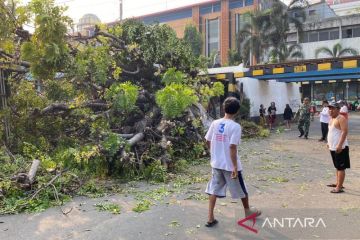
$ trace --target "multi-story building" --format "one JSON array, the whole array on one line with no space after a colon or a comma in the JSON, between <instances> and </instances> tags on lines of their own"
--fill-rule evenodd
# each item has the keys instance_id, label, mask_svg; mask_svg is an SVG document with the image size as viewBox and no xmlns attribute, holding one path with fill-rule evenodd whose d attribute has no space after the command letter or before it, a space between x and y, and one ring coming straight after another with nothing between
<instances>
[{"instance_id":1,"label":"multi-story building","mask_svg":"<svg viewBox=\"0 0 360 240\"><path fill-rule=\"evenodd\" d=\"M176 31L178 37L183 37L185 28L188 24L192 24L200 31L203 36L203 54L209 57L212 53L220 51L220 59L222 64L226 63L229 49L235 45L236 34L241 28L245 20L243 14L247 12L252 11L258 8L265 9L271 6L271 1L259 0L211 0L206 2L160 12L139 17L139 19L148 24L157 22L169 25Z\"/></svg>"},{"instance_id":2,"label":"multi-story building","mask_svg":"<svg viewBox=\"0 0 360 240\"><path fill-rule=\"evenodd\" d=\"M307 16L302 37L301 38L294 27L290 29L290 33L288 35L288 43L299 43L302 47L305 60L306 59L312 59L316 58L316 50L323 47L326 47L332 50L335 44L340 43L343 48L352 48L360 52L360 13L341 16L337 15L333 8L327 2L324 1L311 5L306 11ZM337 99L344 99L355 100L360 97L359 82L357 80L343 80L335 82L329 78L328 81L321 81L305 82L302 87L304 95L310 96L315 100L321 100L325 98L330 99L334 97ZM345 4L350 4L350 0L338 1L338 5ZM317 58L331 58L331 56L324 54L320 54ZM333 4L337 1L329 1Z\"/></svg>"},{"instance_id":3,"label":"multi-story building","mask_svg":"<svg viewBox=\"0 0 360 240\"><path fill-rule=\"evenodd\" d=\"M352 14L360 13L360 1L356 0L327 0L327 2L330 6L335 12L338 16L342 16Z\"/></svg>"}]
</instances>

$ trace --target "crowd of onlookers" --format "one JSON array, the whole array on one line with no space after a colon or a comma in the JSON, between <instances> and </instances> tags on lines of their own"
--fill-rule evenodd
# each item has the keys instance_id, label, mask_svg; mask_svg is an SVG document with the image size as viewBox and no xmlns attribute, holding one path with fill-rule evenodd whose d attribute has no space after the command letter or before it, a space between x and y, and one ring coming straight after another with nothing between
<instances>
[{"instance_id":1,"label":"crowd of onlookers","mask_svg":"<svg viewBox=\"0 0 360 240\"><path fill-rule=\"evenodd\" d=\"M271 102L269 107L265 108L263 104L261 104L259 109L260 123L261 126L269 126L269 130L273 130L276 122L277 114L276 115L277 110L275 102ZM348 102L344 100L336 101L341 106L340 113L342 115L348 120L348 111L360 111L360 105L359 100L352 102ZM287 103L283 113L283 120L286 126L286 130L291 128L291 123L294 119L295 115L292 109ZM315 104L311 104L310 113L311 111L311 115L312 121L315 114L319 114L321 117L321 111L318 111ZM329 102L325 100L322 103L322 108ZM333 99L332 102L336 102Z\"/></svg>"},{"instance_id":2,"label":"crowd of onlookers","mask_svg":"<svg viewBox=\"0 0 360 240\"><path fill-rule=\"evenodd\" d=\"M276 115L277 109L275 103L276 102L271 102L270 106L266 109L264 107L262 103L260 106L259 112L260 116L260 125L264 126L268 124L268 125L271 130L274 129L275 123L277 117ZM283 120L285 121L287 129L290 129L291 120L294 118L294 114L289 104L286 104L283 115ZM267 115L267 119L266 121L266 117Z\"/></svg>"}]
</instances>

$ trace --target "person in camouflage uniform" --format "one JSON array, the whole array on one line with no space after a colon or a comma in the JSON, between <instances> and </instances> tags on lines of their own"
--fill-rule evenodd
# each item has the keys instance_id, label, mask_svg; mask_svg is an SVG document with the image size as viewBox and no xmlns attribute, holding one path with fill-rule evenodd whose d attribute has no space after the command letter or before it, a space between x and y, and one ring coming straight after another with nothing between
<instances>
[{"instance_id":1,"label":"person in camouflage uniform","mask_svg":"<svg viewBox=\"0 0 360 240\"><path fill-rule=\"evenodd\" d=\"M300 107L296 115L299 117L298 128L300 132L299 138L300 136L300 139L303 135L305 138L306 139L308 139L308 135L309 131L311 116L311 107L309 98L305 97L307 98L304 98L303 103Z\"/></svg>"}]
</instances>

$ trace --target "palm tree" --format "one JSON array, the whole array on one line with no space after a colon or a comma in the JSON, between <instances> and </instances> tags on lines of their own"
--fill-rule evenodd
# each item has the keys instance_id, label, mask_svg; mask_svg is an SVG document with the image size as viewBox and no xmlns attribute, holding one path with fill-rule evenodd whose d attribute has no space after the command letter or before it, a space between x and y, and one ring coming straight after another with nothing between
<instances>
[{"instance_id":1,"label":"palm tree","mask_svg":"<svg viewBox=\"0 0 360 240\"><path fill-rule=\"evenodd\" d=\"M239 32L237 37L237 41L239 45L237 48L242 49L241 53L242 57L245 61L245 62L249 62L249 58L250 52L254 57L258 63L264 51L269 44L269 40L267 36L268 31L270 23L268 15L263 12L259 11L255 11L246 13L250 20L250 21L244 24L242 28Z\"/></svg>"},{"instance_id":2,"label":"palm tree","mask_svg":"<svg viewBox=\"0 0 360 240\"><path fill-rule=\"evenodd\" d=\"M248 14L250 18L250 22L246 23L240 31L238 37L238 44L237 49L242 49L241 53L242 57L245 61L249 59L249 52L256 58L256 62L260 62L266 51L271 48L277 59L282 59L285 54L285 60L289 58L292 53L288 56L286 56L289 49L287 47L287 35L289 31L289 25L293 24L298 31L300 36L302 35L303 27L302 23L305 19L305 14L304 9L308 4L307 0L292 0L287 7L279 0L274 0L274 3L270 9L263 11L255 11ZM297 17L294 17L291 13L291 11L297 11ZM292 52L299 48L299 46L292 47ZM299 56L299 54L294 54Z\"/></svg>"},{"instance_id":3,"label":"palm tree","mask_svg":"<svg viewBox=\"0 0 360 240\"><path fill-rule=\"evenodd\" d=\"M303 28L303 22L305 21L306 15L304 9L309 3L305 0L292 0L287 8L283 3L278 0L276 0L273 4L269 14L271 23L271 28L269 31L269 37L271 40L271 46L276 49L277 52L282 52L286 49L287 41L287 36L290 28L290 24L294 24L294 25L298 32L300 37L302 36ZM292 14L296 11L296 17Z\"/></svg>"},{"instance_id":4,"label":"palm tree","mask_svg":"<svg viewBox=\"0 0 360 240\"><path fill-rule=\"evenodd\" d=\"M295 59L302 59L304 58L304 54L303 54L301 45L297 44L293 44L289 46L285 44L286 45L283 45L279 48L275 48L271 49L269 54L271 63L275 63L284 62Z\"/></svg>"},{"instance_id":5,"label":"palm tree","mask_svg":"<svg viewBox=\"0 0 360 240\"><path fill-rule=\"evenodd\" d=\"M357 50L353 48L343 48L341 44L339 43L338 43L333 46L332 51L330 48L326 47L321 47L316 49L315 53L315 57L318 58L318 56L320 53L330 56L328 57L337 58L342 57L346 55L350 55L354 56L359 54Z\"/></svg>"}]
</instances>

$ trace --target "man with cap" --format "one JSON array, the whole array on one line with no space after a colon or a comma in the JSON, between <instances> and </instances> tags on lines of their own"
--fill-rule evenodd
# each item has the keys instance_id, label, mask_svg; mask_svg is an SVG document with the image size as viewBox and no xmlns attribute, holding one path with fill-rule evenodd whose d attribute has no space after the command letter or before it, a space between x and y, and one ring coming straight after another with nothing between
<instances>
[{"instance_id":1,"label":"man with cap","mask_svg":"<svg viewBox=\"0 0 360 240\"><path fill-rule=\"evenodd\" d=\"M310 127L311 111L311 107L309 98L305 97L303 101L303 103L300 107L297 113L296 112L296 117L299 116L298 129L300 132L300 136L299 134L300 139L303 135L306 138L304 139L308 139L309 127Z\"/></svg>"},{"instance_id":2,"label":"man with cap","mask_svg":"<svg viewBox=\"0 0 360 240\"><path fill-rule=\"evenodd\" d=\"M349 149L347 137L348 131L348 122L346 118L340 114L340 105L333 102L329 104L329 114L331 117L329 124L328 141L328 146L330 153L332 157L333 163L336 169L336 184L332 184L326 185L334 188L330 193L341 193L345 191L343 185L345 177L345 169L350 167Z\"/></svg>"}]
</instances>

